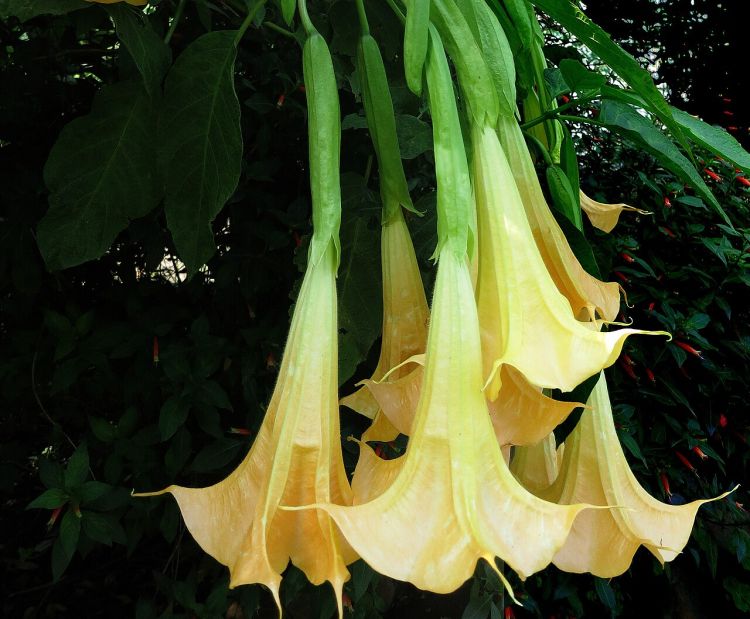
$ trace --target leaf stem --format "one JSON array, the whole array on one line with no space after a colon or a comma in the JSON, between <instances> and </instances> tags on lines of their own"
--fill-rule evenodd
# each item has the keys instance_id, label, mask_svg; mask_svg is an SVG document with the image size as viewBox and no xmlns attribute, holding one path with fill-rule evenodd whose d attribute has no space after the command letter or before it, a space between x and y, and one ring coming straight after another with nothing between
<instances>
[{"instance_id":1,"label":"leaf stem","mask_svg":"<svg viewBox=\"0 0 750 619\"><path fill-rule=\"evenodd\" d=\"M396 4L395 0L386 0L387 3L402 23L405 23L405 16L398 5Z\"/></svg>"},{"instance_id":2,"label":"leaf stem","mask_svg":"<svg viewBox=\"0 0 750 619\"><path fill-rule=\"evenodd\" d=\"M278 25L269 21L265 21L262 25L286 37L296 40L296 36L293 32Z\"/></svg>"},{"instance_id":3,"label":"leaf stem","mask_svg":"<svg viewBox=\"0 0 750 619\"><path fill-rule=\"evenodd\" d=\"M557 120L566 120L572 122L579 122L593 125L601 127L606 127L607 125L600 121L590 118L578 116L563 115L559 115Z\"/></svg>"},{"instance_id":4,"label":"leaf stem","mask_svg":"<svg viewBox=\"0 0 750 619\"><path fill-rule=\"evenodd\" d=\"M536 149L542 156L547 166L553 166L553 161L550 154L548 150L541 141L530 133L524 132L524 136L527 140L533 144Z\"/></svg>"},{"instance_id":5,"label":"leaf stem","mask_svg":"<svg viewBox=\"0 0 750 619\"><path fill-rule=\"evenodd\" d=\"M169 44L174 33L181 18L185 8L186 0L179 0L179 1L174 14L168 30L164 38L165 44Z\"/></svg>"},{"instance_id":6,"label":"leaf stem","mask_svg":"<svg viewBox=\"0 0 750 619\"><path fill-rule=\"evenodd\" d=\"M258 0L248 9L248 13L237 32L234 41L235 46L238 46L242 38L254 19L256 14L261 7L265 4L265 0Z\"/></svg>"},{"instance_id":7,"label":"leaf stem","mask_svg":"<svg viewBox=\"0 0 750 619\"><path fill-rule=\"evenodd\" d=\"M545 121L559 116L561 112L563 112L573 107L587 103L595 99L599 93L572 100L566 103L548 111L533 119L521 125L521 129L525 131Z\"/></svg>"}]
</instances>

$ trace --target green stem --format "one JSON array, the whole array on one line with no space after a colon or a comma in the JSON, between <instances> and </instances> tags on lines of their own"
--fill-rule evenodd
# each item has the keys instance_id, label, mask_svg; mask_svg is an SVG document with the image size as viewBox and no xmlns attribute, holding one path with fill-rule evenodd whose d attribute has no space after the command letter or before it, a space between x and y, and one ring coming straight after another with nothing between
<instances>
[{"instance_id":1,"label":"green stem","mask_svg":"<svg viewBox=\"0 0 750 619\"><path fill-rule=\"evenodd\" d=\"M395 0L386 0L387 3L402 23L405 23L405 16L400 7L396 4Z\"/></svg>"},{"instance_id":2,"label":"green stem","mask_svg":"<svg viewBox=\"0 0 750 619\"><path fill-rule=\"evenodd\" d=\"M301 21L305 32L309 35L317 31L311 20L308 13L307 8L306 0L298 0L298 4Z\"/></svg>"},{"instance_id":3,"label":"green stem","mask_svg":"<svg viewBox=\"0 0 750 619\"><path fill-rule=\"evenodd\" d=\"M525 131L547 120L554 118L570 108L587 103L595 99L599 94L592 95L572 100L556 108L549 110L541 115L521 125L521 129Z\"/></svg>"},{"instance_id":4,"label":"green stem","mask_svg":"<svg viewBox=\"0 0 750 619\"><path fill-rule=\"evenodd\" d=\"M186 2L186 0L179 0L177 7L174 14L168 30L164 38L165 44L169 44L173 35L182 16Z\"/></svg>"},{"instance_id":5,"label":"green stem","mask_svg":"<svg viewBox=\"0 0 750 619\"><path fill-rule=\"evenodd\" d=\"M536 150L541 154L547 166L555 165L548 150L541 141L530 133L524 132L524 137L535 146Z\"/></svg>"},{"instance_id":6,"label":"green stem","mask_svg":"<svg viewBox=\"0 0 750 619\"><path fill-rule=\"evenodd\" d=\"M365 35L369 34L369 26L363 0L356 0L356 3L361 30L361 34Z\"/></svg>"},{"instance_id":7,"label":"green stem","mask_svg":"<svg viewBox=\"0 0 750 619\"><path fill-rule=\"evenodd\" d=\"M267 21L262 24L263 26L268 28L286 37L296 40L296 36L293 32L282 27L272 22Z\"/></svg>"},{"instance_id":8,"label":"green stem","mask_svg":"<svg viewBox=\"0 0 750 619\"><path fill-rule=\"evenodd\" d=\"M557 120L566 120L572 122L579 122L593 125L601 127L606 127L607 125L600 121L590 118L577 116L563 115L559 115Z\"/></svg>"},{"instance_id":9,"label":"green stem","mask_svg":"<svg viewBox=\"0 0 750 619\"><path fill-rule=\"evenodd\" d=\"M265 0L258 0L249 8L248 13L237 32L234 41L235 46L238 46L245 33L251 24L259 9L265 4Z\"/></svg>"}]
</instances>

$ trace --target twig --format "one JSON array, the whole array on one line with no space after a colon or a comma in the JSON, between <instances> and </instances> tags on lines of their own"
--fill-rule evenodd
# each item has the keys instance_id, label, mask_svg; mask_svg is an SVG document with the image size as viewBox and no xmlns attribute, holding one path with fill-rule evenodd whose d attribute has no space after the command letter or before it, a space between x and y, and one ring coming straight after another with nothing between
<instances>
[{"instance_id":1,"label":"twig","mask_svg":"<svg viewBox=\"0 0 750 619\"><path fill-rule=\"evenodd\" d=\"M35 374L36 370L36 363L38 351L35 350L32 360L31 369L31 385L33 394L42 415L52 426L60 431L63 436L73 448L75 451L76 445L69 435L65 432L60 424L52 418L44 406L39 396L36 386Z\"/></svg>"}]
</instances>

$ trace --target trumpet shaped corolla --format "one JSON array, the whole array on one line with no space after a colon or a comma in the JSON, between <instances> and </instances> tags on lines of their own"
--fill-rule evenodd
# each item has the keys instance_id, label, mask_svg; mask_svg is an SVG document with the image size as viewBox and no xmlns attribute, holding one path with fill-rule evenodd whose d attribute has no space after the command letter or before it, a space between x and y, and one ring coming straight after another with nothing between
<instances>
[{"instance_id":1,"label":"trumpet shaped corolla","mask_svg":"<svg viewBox=\"0 0 750 619\"><path fill-rule=\"evenodd\" d=\"M619 312L620 303L618 283L602 282L585 271L573 253L561 229L555 220L547 204L522 132L514 118L500 117L497 128L499 137L511 167L533 235L543 260L555 284L568 301L577 318L588 320L598 316L608 321L613 321Z\"/></svg>"},{"instance_id":2,"label":"trumpet shaped corolla","mask_svg":"<svg viewBox=\"0 0 750 619\"><path fill-rule=\"evenodd\" d=\"M379 408L378 404L367 384L379 381L388 373L388 381L393 382L408 374L412 368L405 366L397 367L414 355L424 353L427 337L427 326L429 319L429 311L414 248L401 209L397 207L388 220L383 223L381 234L381 255L383 282L383 321L381 351L377 366L370 380L357 391L341 400L342 404L374 420ZM370 440L381 440L374 437Z\"/></svg>"},{"instance_id":3,"label":"trumpet shaped corolla","mask_svg":"<svg viewBox=\"0 0 750 619\"><path fill-rule=\"evenodd\" d=\"M611 232L617 224L619 219L620 214L624 211L629 212L634 212L644 215L651 215L651 212L633 207L624 203L611 204L603 203L594 200L587 195L582 191L579 192L581 209L586 213L592 225L597 228L607 233Z\"/></svg>"},{"instance_id":4,"label":"trumpet shaped corolla","mask_svg":"<svg viewBox=\"0 0 750 619\"><path fill-rule=\"evenodd\" d=\"M553 561L562 570L579 573L589 572L604 578L617 576L627 570L638 547L643 545L662 563L673 560L682 550L688 541L697 511L704 503L723 498L727 493L713 499L699 500L683 505L668 505L654 498L643 489L630 469L617 436L605 379L602 374L588 401L590 407L584 411L577 427L567 438L560 473L555 483L538 495L563 504L584 501L600 505L617 506L610 510L588 510L577 519L566 542Z\"/></svg>"},{"instance_id":5,"label":"trumpet shaped corolla","mask_svg":"<svg viewBox=\"0 0 750 619\"><path fill-rule=\"evenodd\" d=\"M534 445L520 446L514 449L510 466L510 470L523 486L537 495L551 486L558 477L561 462L564 444L557 448L554 433L550 433L543 439Z\"/></svg>"},{"instance_id":6,"label":"trumpet shaped corolla","mask_svg":"<svg viewBox=\"0 0 750 619\"><path fill-rule=\"evenodd\" d=\"M483 391L479 327L467 260L448 248L440 254L421 394L407 452L396 466L388 488L371 501L350 507L327 504L317 506L330 514L352 546L376 571L437 593L452 592L473 574L477 561L483 557L493 566L498 555L523 578L545 567L564 542L575 516L587 506L556 506L527 493L509 472L491 426Z\"/></svg>"},{"instance_id":7,"label":"trumpet shaped corolla","mask_svg":"<svg viewBox=\"0 0 750 619\"><path fill-rule=\"evenodd\" d=\"M171 493L177 501L188 529L205 551L230 569L230 587L261 582L271 590L278 605L281 574L290 560L315 584L330 581L336 593L341 615L341 596L343 584L349 577L346 565L356 559L356 555L338 533L332 520L323 512L279 510L279 505L301 505L318 502L352 503L351 491L342 462L337 399L337 342L336 263L333 242L318 264L309 263L297 301L277 383L261 427L249 453L238 467L223 481L206 488L171 486L155 494Z\"/></svg>"},{"instance_id":8,"label":"trumpet shaped corolla","mask_svg":"<svg viewBox=\"0 0 750 619\"><path fill-rule=\"evenodd\" d=\"M494 130L488 127L473 129L474 184L477 200L479 251L479 276L477 288L477 303L482 333L482 347L489 399L494 400L499 392L502 380L499 368L506 363L521 372L529 382L539 387L569 391L616 360L627 337L632 334L649 332L632 329L602 332L591 329L575 319L569 303L556 286L540 254L509 164Z\"/></svg>"}]
</instances>

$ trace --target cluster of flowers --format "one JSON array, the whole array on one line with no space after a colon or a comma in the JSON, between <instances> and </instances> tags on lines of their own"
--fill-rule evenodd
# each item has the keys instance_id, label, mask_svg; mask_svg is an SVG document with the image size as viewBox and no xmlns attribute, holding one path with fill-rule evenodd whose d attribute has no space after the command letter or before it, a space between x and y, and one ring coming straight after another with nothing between
<instances>
[{"instance_id":1,"label":"cluster of flowers","mask_svg":"<svg viewBox=\"0 0 750 619\"><path fill-rule=\"evenodd\" d=\"M666 505L649 496L630 471L615 431L603 370L616 360L628 335L649 333L630 328L608 329L620 309L619 285L598 281L581 267L547 205L515 113L514 73L500 25L482 0L463 3L471 9L463 13L449 0L432 0L425 29L418 29L422 2L407 2L405 56L410 87L420 94L425 81L433 125L438 198L437 277L430 310L402 209L413 209L398 150L392 104L379 51L368 30L363 4L359 3L362 32L357 59L366 114L378 158L383 209L382 260L384 310L381 355L373 377L341 402L373 420L360 443L360 457L350 485L342 461L337 388L337 313L339 113L333 69L327 47L299 4L307 36L303 58L310 116L310 155L314 232L308 266L298 298L275 390L250 452L231 476L208 488L169 487L194 538L206 552L231 569L231 587L252 582L267 585L278 603L281 575L290 560L315 584L331 582L340 605L348 564L360 556L378 572L440 594L453 591L474 573L477 562L484 558L510 587L495 562L499 557L523 579L552 563L564 570L612 577L626 571L637 548L643 545L662 562L672 560L686 545L700 501L680 506ZM586 405L553 400L543 390L570 390L597 373L601 376ZM400 434L410 437L404 456L383 460L367 442L391 441ZM556 447L552 430L577 407L585 407L579 423L563 445ZM586 211L612 225L624 205L607 206L585 200ZM444 44L458 73L461 103L460 113Z\"/></svg>"}]
</instances>

